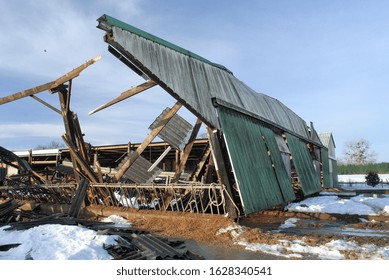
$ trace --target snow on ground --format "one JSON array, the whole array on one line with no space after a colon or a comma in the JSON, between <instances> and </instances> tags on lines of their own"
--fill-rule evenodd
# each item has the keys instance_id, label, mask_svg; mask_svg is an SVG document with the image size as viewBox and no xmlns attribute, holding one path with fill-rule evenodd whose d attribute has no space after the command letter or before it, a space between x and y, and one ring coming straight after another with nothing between
<instances>
[{"instance_id":1,"label":"snow on ground","mask_svg":"<svg viewBox=\"0 0 389 280\"><path fill-rule=\"evenodd\" d=\"M389 215L389 195L381 195L379 196L362 194L349 198L340 198L334 195L332 196L323 196L311 197L296 203L292 203L286 208L288 211L299 212L315 212L336 214L375 215Z\"/></svg>"},{"instance_id":2,"label":"snow on ground","mask_svg":"<svg viewBox=\"0 0 389 280\"><path fill-rule=\"evenodd\" d=\"M359 259L384 260L389 260L389 246L382 247L372 244L364 244L362 245L354 241L336 240L332 240L323 245L313 246L309 245L305 242L305 238L293 240L284 240L280 239L277 244L251 243L246 241L244 237L241 237L245 230L245 228L241 226L230 226L226 228L220 229L217 234L229 232L234 241L235 244L242 246L247 250L254 251L260 251L262 252L292 259L303 259L305 254L324 260L341 260L346 259L345 252L346 251L350 252ZM287 220L278 228L280 229L291 226L294 223L299 219L292 218Z\"/></svg>"},{"instance_id":3,"label":"snow on ground","mask_svg":"<svg viewBox=\"0 0 389 280\"><path fill-rule=\"evenodd\" d=\"M83 227L62 225L47 224L49 225L42 225L26 230L15 231L17 230L8 231L4 230L9 226L0 227L0 245L20 243L21 245L4 252L0 252L0 260L23 260L27 259L42 260L94 260L113 259L104 248L103 250L103 244L116 244L115 236L102 235L98 235L96 231L90 230Z\"/></svg>"},{"instance_id":4,"label":"snow on ground","mask_svg":"<svg viewBox=\"0 0 389 280\"><path fill-rule=\"evenodd\" d=\"M0 245L20 243L21 245L4 252L0 251L0 260L23 260L27 259L42 260L96 260L113 259L103 247L104 245L116 244L115 239L119 237L112 235L100 235L95 231L79 226L73 226L49 224L47 225L42 225L26 230L14 230L6 231L7 226L0 227ZM122 225L127 227L131 225L128 221L117 215L113 215L103 220L105 222L111 222L118 226Z\"/></svg>"},{"instance_id":5,"label":"snow on ground","mask_svg":"<svg viewBox=\"0 0 389 280\"><path fill-rule=\"evenodd\" d=\"M0 227L0 245L19 243L22 245L0 253L0 260L30 259L51 260L73 260L77 259L88 260L112 259L110 255L103 248L103 244L115 244L117 236L98 235L96 231L90 230L83 227L58 225L43 225L26 230L16 231L6 231L7 226ZM319 259L345 259L344 250L351 251L360 259L389 259L389 247L380 247L374 244L359 244L353 241L333 240L323 245L313 246L305 242L304 238L297 240L279 240L277 244L248 243L242 236L246 228L237 225L221 229L218 234L229 233L236 244L243 246L247 250L264 252L289 258L303 258L303 254L309 254L315 256ZM292 203L287 207L287 211L302 212L313 212L364 215L389 215L389 195L362 194L348 198L340 198L334 195L323 195L315 197L311 197L297 203ZM127 227L131 225L128 221L114 214L103 221L112 222L116 225L122 225ZM296 226L298 218L292 218L285 221L275 232L279 232L283 229ZM372 233L388 236L386 231ZM353 231L352 227L343 230Z\"/></svg>"}]
</instances>

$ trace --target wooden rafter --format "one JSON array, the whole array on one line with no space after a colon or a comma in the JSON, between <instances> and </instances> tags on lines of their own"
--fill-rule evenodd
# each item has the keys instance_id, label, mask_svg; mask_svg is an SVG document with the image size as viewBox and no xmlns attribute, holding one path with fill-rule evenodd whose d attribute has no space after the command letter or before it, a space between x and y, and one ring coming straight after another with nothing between
<instances>
[{"instance_id":1,"label":"wooden rafter","mask_svg":"<svg viewBox=\"0 0 389 280\"><path fill-rule=\"evenodd\" d=\"M98 56L88 61L59 78L51 82L32 88L0 98L0 105L4 104L30 96L44 91L53 89L62 84L67 82L76 77L85 69L89 66L97 61L102 57Z\"/></svg>"},{"instance_id":2,"label":"wooden rafter","mask_svg":"<svg viewBox=\"0 0 389 280\"><path fill-rule=\"evenodd\" d=\"M158 84L150 79L149 81L130 89L122 93L121 94L121 95L107 103L98 107L90 112L89 115L91 115L99 111L111 106L128 98L144 91Z\"/></svg>"}]
</instances>

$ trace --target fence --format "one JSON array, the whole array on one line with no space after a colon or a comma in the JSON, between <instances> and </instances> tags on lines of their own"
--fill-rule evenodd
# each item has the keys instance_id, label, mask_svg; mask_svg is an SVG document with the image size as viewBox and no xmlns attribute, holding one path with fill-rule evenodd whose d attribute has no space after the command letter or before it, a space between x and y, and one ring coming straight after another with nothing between
<instances>
[{"instance_id":1,"label":"fence","mask_svg":"<svg viewBox=\"0 0 389 280\"><path fill-rule=\"evenodd\" d=\"M227 201L233 204L239 213L239 210L226 190L225 185L211 184L202 184L195 183L191 184L175 184L161 185L157 184L147 185L121 184L91 184L87 192L87 196L91 205L111 206L115 207L167 211L218 214L227 214L226 207ZM76 194L76 185L68 185L50 185L28 186L19 187L17 186L6 186L0 187L0 192L11 198L18 200L48 203L71 204L72 197Z\"/></svg>"}]
</instances>

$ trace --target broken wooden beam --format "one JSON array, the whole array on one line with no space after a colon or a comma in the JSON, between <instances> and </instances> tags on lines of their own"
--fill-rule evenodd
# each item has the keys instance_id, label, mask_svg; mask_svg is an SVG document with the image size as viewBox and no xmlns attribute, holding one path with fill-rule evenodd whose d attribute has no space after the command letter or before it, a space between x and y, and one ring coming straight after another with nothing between
<instances>
[{"instance_id":1,"label":"broken wooden beam","mask_svg":"<svg viewBox=\"0 0 389 280\"><path fill-rule=\"evenodd\" d=\"M115 175L114 179L118 182L135 161L147 147L154 139L158 134L166 125L169 121L177 112L181 107L182 106L178 101L162 118L158 125L153 129L142 143L143 144L139 145L137 149L122 166Z\"/></svg>"},{"instance_id":2,"label":"broken wooden beam","mask_svg":"<svg viewBox=\"0 0 389 280\"><path fill-rule=\"evenodd\" d=\"M48 90L50 90L78 76L82 70L83 70L101 58L101 56L98 56L88 61L64 75L54 81L32 88L0 98L0 105L14 101L23 98L42 92Z\"/></svg>"},{"instance_id":3,"label":"broken wooden beam","mask_svg":"<svg viewBox=\"0 0 389 280\"><path fill-rule=\"evenodd\" d=\"M191 151L195 140L200 129L202 122L199 118L198 118L194 127L191 134L187 144L184 149L180 157L180 161L178 166L175 172L175 174L172 180L173 183L179 182L178 181L181 175L184 170Z\"/></svg>"},{"instance_id":4,"label":"broken wooden beam","mask_svg":"<svg viewBox=\"0 0 389 280\"><path fill-rule=\"evenodd\" d=\"M77 147L72 143L68 140L66 135L63 135L62 138L65 143L68 147L72 157L72 161L73 159L80 165L81 169L85 172L85 174L92 183L96 183L99 181L96 175L92 169L86 161L79 155L77 151Z\"/></svg>"},{"instance_id":5,"label":"broken wooden beam","mask_svg":"<svg viewBox=\"0 0 389 280\"><path fill-rule=\"evenodd\" d=\"M128 98L144 91L158 84L150 79L149 81L128 90L122 93L121 94L121 95L107 103L98 107L90 112L89 111L89 115L91 115L99 111L111 106Z\"/></svg>"}]
</instances>

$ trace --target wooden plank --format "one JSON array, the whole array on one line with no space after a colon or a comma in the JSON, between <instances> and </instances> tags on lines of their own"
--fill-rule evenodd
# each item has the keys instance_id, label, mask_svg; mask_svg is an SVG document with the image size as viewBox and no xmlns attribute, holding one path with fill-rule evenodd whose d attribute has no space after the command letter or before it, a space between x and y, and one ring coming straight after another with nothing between
<instances>
[{"instance_id":1,"label":"wooden plank","mask_svg":"<svg viewBox=\"0 0 389 280\"><path fill-rule=\"evenodd\" d=\"M79 184L75 193L75 195L72 199L71 205L69 211L69 216L71 217L78 218L80 214L81 209L87 193L87 190L89 186L89 181L84 178L82 178Z\"/></svg>"},{"instance_id":2,"label":"wooden plank","mask_svg":"<svg viewBox=\"0 0 389 280\"><path fill-rule=\"evenodd\" d=\"M101 56L97 56L71 71L59 78L54 81L32 88L0 98L0 105L14 101L23 98L42 92L48 90L50 90L76 77L80 74L80 72L89 66L97 61L101 58Z\"/></svg>"},{"instance_id":3,"label":"wooden plank","mask_svg":"<svg viewBox=\"0 0 389 280\"><path fill-rule=\"evenodd\" d=\"M83 158L77 153L77 147L72 143L68 140L66 135L63 135L62 138L66 145L67 145L72 156L72 160L74 159L79 164L81 168L85 173L92 183L96 183L99 181L96 175L87 162L85 162Z\"/></svg>"},{"instance_id":4,"label":"wooden plank","mask_svg":"<svg viewBox=\"0 0 389 280\"><path fill-rule=\"evenodd\" d=\"M225 185L227 191L231 197L233 197L230 183L228 173L226 168L220 141L218 134L218 131L214 131L209 127L207 127L207 130L213 155L215 159L216 172L218 173L219 183ZM231 217L236 218L237 214L236 210L234 206L229 199L226 199L226 207L228 212Z\"/></svg>"},{"instance_id":5,"label":"wooden plank","mask_svg":"<svg viewBox=\"0 0 389 280\"><path fill-rule=\"evenodd\" d=\"M50 88L54 88L60 85L69 81L78 76L79 76L80 72L101 59L101 56L96 56L78 67L67 73L54 81L52 87Z\"/></svg>"},{"instance_id":6,"label":"wooden plank","mask_svg":"<svg viewBox=\"0 0 389 280\"><path fill-rule=\"evenodd\" d=\"M34 94L39 93L43 91L49 90L53 86L54 82L50 82L45 84L16 93L0 98L0 105L8 103L22 98L27 97Z\"/></svg>"},{"instance_id":7,"label":"wooden plank","mask_svg":"<svg viewBox=\"0 0 389 280\"><path fill-rule=\"evenodd\" d=\"M135 152L131 154L129 158L118 171L114 178L117 182L121 179L124 174L141 154L154 139L158 134L166 125L171 118L175 115L182 105L178 102L162 117L162 118L160 122L149 134L146 138L138 147Z\"/></svg>"},{"instance_id":8,"label":"wooden plank","mask_svg":"<svg viewBox=\"0 0 389 280\"><path fill-rule=\"evenodd\" d=\"M30 97L34 99L44 105L56 112L61 115L62 115L61 111L56 108L43 100L39 98L34 95L30 95Z\"/></svg>"},{"instance_id":9,"label":"wooden plank","mask_svg":"<svg viewBox=\"0 0 389 280\"><path fill-rule=\"evenodd\" d=\"M151 80L148 81L136 87L131 89L124 92L119 96L107 103L98 107L90 112L89 111L89 115L91 115L99 111L111 106L128 98L144 91L156 85L157 85L157 83Z\"/></svg>"},{"instance_id":10,"label":"wooden plank","mask_svg":"<svg viewBox=\"0 0 389 280\"><path fill-rule=\"evenodd\" d=\"M179 164L175 172L175 174L172 180L173 183L176 183L179 179L181 175L184 170L191 151L202 123L202 121L198 118L194 127L191 134L187 144L184 149L183 153L181 155Z\"/></svg>"},{"instance_id":11,"label":"wooden plank","mask_svg":"<svg viewBox=\"0 0 389 280\"><path fill-rule=\"evenodd\" d=\"M198 162L197 168L194 174L192 179L193 181L197 181L199 180L199 176L201 172L204 167L204 166L210 155L211 151L210 147L208 147L202 157L199 163ZM190 179L189 177L188 179Z\"/></svg>"}]
</instances>

